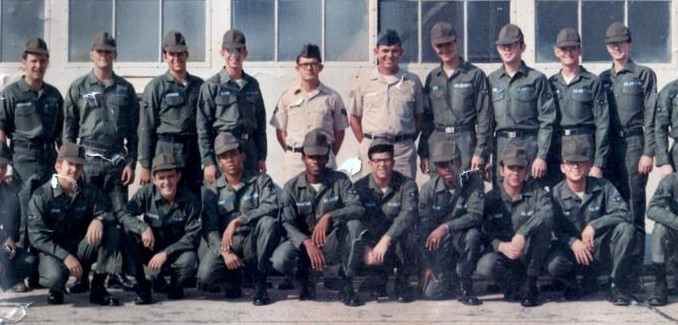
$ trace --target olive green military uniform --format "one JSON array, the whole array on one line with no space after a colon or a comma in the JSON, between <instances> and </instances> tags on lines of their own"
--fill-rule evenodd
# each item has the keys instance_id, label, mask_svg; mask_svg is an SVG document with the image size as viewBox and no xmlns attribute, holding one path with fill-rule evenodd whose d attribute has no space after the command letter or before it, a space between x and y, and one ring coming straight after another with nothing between
<instances>
[{"instance_id":1,"label":"olive green military uniform","mask_svg":"<svg viewBox=\"0 0 678 325\"><path fill-rule=\"evenodd\" d=\"M85 175L86 180L102 189L109 197L115 211L124 207L128 197L128 188L122 185L121 178L122 171L126 166L134 169L137 161L137 148L138 142L137 129L139 118L139 105L134 87L128 82L114 73L111 83L107 85L97 79L93 72L74 80L69 89L66 98L65 108L64 141L74 143L79 139L79 144L86 149Z\"/></svg>"},{"instance_id":2,"label":"olive green military uniform","mask_svg":"<svg viewBox=\"0 0 678 325\"><path fill-rule=\"evenodd\" d=\"M114 273L119 236L119 232L115 230L116 220L109 200L98 187L86 182L79 181L75 192L70 194L63 191L61 187L55 182L48 182L34 191L28 206L28 231L31 243L39 252L39 264L40 284L52 290L63 292L70 273L62 261L70 254L76 257L80 262L84 269L96 262L98 273ZM104 225L103 238L101 244L96 246L88 244L85 235L91 222L96 218L100 218Z\"/></svg>"},{"instance_id":3,"label":"olive green military uniform","mask_svg":"<svg viewBox=\"0 0 678 325\"><path fill-rule=\"evenodd\" d=\"M648 206L647 217L655 222L652 234L651 247L651 259L653 263L667 263L670 258L675 255L676 249L678 242L678 202L676 198L678 195L678 175L674 173L663 178L660 183Z\"/></svg>"},{"instance_id":4,"label":"olive green military uniform","mask_svg":"<svg viewBox=\"0 0 678 325\"><path fill-rule=\"evenodd\" d=\"M552 191L555 214L553 231L556 238L547 262L547 271L552 277L561 278L578 269L586 273L591 272L593 266L607 268L611 266L610 278L623 280L628 273L630 264L630 255L634 242L634 229L631 216L626 203L611 183L605 179L586 176L586 189L581 198L570 189L564 181L556 185ZM583 229L590 225L595 231L593 258L595 263L589 267L576 264L575 258L570 247L575 240L581 240ZM591 276L598 276L592 272Z\"/></svg>"},{"instance_id":5,"label":"olive green military uniform","mask_svg":"<svg viewBox=\"0 0 678 325\"><path fill-rule=\"evenodd\" d=\"M346 109L340 95L334 90L320 83L318 87L309 93L303 91L301 87L297 85L284 92L280 98L270 121L271 125L277 129L285 131L288 136L284 139L286 144L283 168L283 181L287 181L302 172L305 168L301 160L301 149L306 133L318 129L329 138L331 143L335 142L334 136L335 132L344 130L349 126ZM334 153L331 150L328 167L333 169L337 167Z\"/></svg>"},{"instance_id":6,"label":"olive green military uniform","mask_svg":"<svg viewBox=\"0 0 678 325\"><path fill-rule=\"evenodd\" d=\"M375 69L370 75L360 81L350 94L348 104L350 114L361 118L362 129L364 136L360 144L360 155L363 162L363 175L367 175L371 171L367 163L368 159L367 152L373 139L384 138L394 143L395 170L408 177L412 178L416 177L416 156L414 140L417 138L416 115L422 115L424 111L424 101L421 81L418 76L401 69L393 76L394 82L389 82Z\"/></svg>"},{"instance_id":7,"label":"olive green military uniform","mask_svg":"<svg viewBox=\"0 0 678 325\"><path fill-rule=\"evenodd\" d=\"M197 128L201 160L203 166L211 166L217 164L213 146L215 137L221 132L229 132L235 135L244 145L244 151L246 156L245 165L245 170L258 171L256 162L267 159L266 114L263 100L258 81L244 72L242 78L243 86L239 86L226 71L222 70L216 75L205 81L201 88L198 103Z\"/></svg>"},{"instance_id":8,"label":"olive green military uniform","mask_svg":"<svg viewBox=\"0 0 678 325\"><path fill-rule=\"evenodd\" d=\"M443 69L439 67L430 72L426 79L424 91L426 99L422 130L418 151L421 158L428 158L429 146L436 142L444 140L454 141L461 151L462 155L462 168L469 168L473 156L479 156L488 162L490 154L490 149L492 114L490 103L488 82L484 72L460 57L458 69L449 77Z\"/></svg>"},{"instance_id":9,"label":"olive green military uniform","mask_svg":"<svg viewBox=\"0 0 678 325\"><path fill-rule=\"evenodd\" d=\"M145 88L142 98L142 105L139 123L139 161L142 167L150 169L152 158L162 152L173 152L181 169L182 175L181 182L186 185L190 191L199 196L202 182L201 164L197 142L196 119L198 98L203 79L189 74L185 86L168 72L151 81Z\"/></svg>"},{"instance_id":10,"label":"olive green military uniform","mask_svg":"<svg viewBox=\"0 0 678 325\"><path fill-rule=\"evenodd\" d=\"M54 172L54 166L56 158L56 148L55 144L60 143L63 124L63 107L64 101L59 91L51 85L44 83L40 93L30 89L24 78L22 78L4 88L0 94L0 127L12 141L14 177L20 182L21 186L19 197L22 207L27 207L32 191L48 180ZM23 210L18 241L18 245L28 250L29 246L26 230L26 215Z\"/></svg>"},{"instance_id":11,"label":"olive green military uniform","mask_svg":"<svg viewBox=\"0 0 678 325\"><path fill-rule=\"evenodd\" d=\"M470 281L481 253L481 238L480 227L483 220L483 212L485 199L484 186L480 174L473 173L468 183L462 184L457 177L455 190L448 189L442 178L438 175L426 182L422 187L419 202L419 221L418 230L420 241L422 261L422 267L430 268L437 281L430 281L424 289L423 295L427 299L441 299L447 297L452 284L452 280L456 276L452 273L455 268L454 262L456 259L456 275L463 281ZM429 251L424 244L430 233L442 224L447 224L449 232L437 250Z\"/></svg>"},{"instance_id":12,"label":"olive green military uniform","mask_svg":"<svg viewBox=\"0 0 678 325\"><path fill-rule=\"evenodd\" d=\"M243 186L239 188L232 188L222 175L214 184L203 188L203 205L202 216L205 225L203 235L208 243L209 249L201 259L197 277L202 283L211 284L227 280L226 286L239 288L241 279L239 272L233 271L227 269L222 256L222 237L226 228L231 221L239 217L242 222L236 230L231 250L249 264L255 266L257 272L266 274L271 266L270 258L281 239L282 229L277 219L278 205L275 186L271 178L266 174L262 174L246 171L242 178Z\"/></svg>"},{"instance_id":13,"label":"olive green military uniform","mask_svg":"<svg viewBox=\"0 0 678 325\"><path fill-rule=\"evenodd\" d=\"M678 146L675 145L675 141L678 137L678 109L675 108L678 107L678 80L675 80L668 84L659 92L656 105L655 129L656 143L656 165L661 166L666 164L670 164L674 170L678 170ZM669 137L674 139L674 144L669 149Z\"/></svg>"},{"instance_id":14,"label":"olive green military uniform","mask_svg":"<svg viewBox=\"0 0 678 325\"><path fill-rule=\"evenodd\" d=\"M508 74L503 66L488 76L490 86L494 117L494 134L495 138L493 154L493 170L495 174L495 179L499 179L498 166L498 161L504 149L509 143L527 148L527 157L530 164L537 158L546 160L551 146L553 127L556 120L556 114L554 98L546 77L541 73L527 66L523 62L520 68L513 77Z\"/></svg>"},{"instance_id":15,"label":"olive green military uniform","mask_svg":"<svg viewBox=\"0 0 678 325\"><path fill-rule=\"evenodd\" d=\"M21 210L19 200L19 188L10 183L0 182L0 244L4 244L8 238L12 238L16 244L19 242ZM2 267L0 270L0 288L5 290L24 280L27 277L33 276L37 269L37 259L33 254L29 254L25 248L17 247L14 258L8 259L10 252L5 251L4 245L0 249L0 263Z\"/></svg>"}]
</instances>

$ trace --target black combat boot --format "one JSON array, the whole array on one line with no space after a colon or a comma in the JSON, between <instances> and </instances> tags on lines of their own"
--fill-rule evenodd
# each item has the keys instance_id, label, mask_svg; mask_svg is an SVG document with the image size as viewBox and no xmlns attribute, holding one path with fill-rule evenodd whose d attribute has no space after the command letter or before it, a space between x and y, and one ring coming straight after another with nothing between
<instances>
[{"instance_id":1,"label":"black combat boot","mask_svg":"<svg viewBox=\"0 0 678 325\"><path fill-rule=\"evenodd\" d=\"M95 273L93 276L91 289L90 294L90 302L93 303L108 306L119 306L120 304L119 300L111 295L106 289L104 285L105 280L107 275L104 273Z\"/></svg>"},{"instance_id":2,"label":"black combat boot","mask_svg":"<svg viewBox=\"0 0 678 325\"><path fill-rule=\"evenodd\" d=\"M136 289L137 296L135 297L134 302L137 305L143 305L152 304L151 282L146 279L144 275L141 276L137 276L136 279L137 282Z\"/></svg>"},{"instance_id":3,"label":"black combat boot","mask_svg":"<svg viewBox=\"0 0 678 325\"><path fill-rule=\"evenodd\" d=\"M408 303L414 301L414 295L410 286L407 276L401 274L397 274L394 287L397 300L400 303Z\"/></svg>"},{"instance_id":4,"label":"black combat boot","mask_svg":"<svg viewBox=\"0 0 678 325\"><path fill-rule=\"evenodd\" d=\"M362 301L356 293L353 288L352 279L343 275L342 278L342 287L340 291L341 300L346 306L350 306L354 307L356 306L360 306L364 303Z\"/></svg>"},{"instance_id":5,"label":"black combat boot","mask_svg":"<svg viewBox=\"0 0 678 325\"><path fill-rule=\"evenodd\" d=\"M183 298L184 296L183 283L180 283L176 277L177 276L172 276L171 275L170 284L167 291L167 299L170 300L178 300Z\"/></svg>"},{"instance_id":6,"label":"black combat boot","mask_svg":"<svg viewBox=\"0 0 678 325\"><path fill-rule=\"evenodd\" d=\"M135 285L122 273L115 273L113 274L109 274L107 284L107 288L120 288L126 291L135 291Z\"/></svg>"},{"instance_id":7,"label":"black combat boot","mask_svg":"<svg viewBox=\"0 0 678 325\"><path fill-rule=\"evenodd\" d=\"M527 281L524 282L521 291L521 305L524 307L534 307L539 305L538 289L536 284L537 282L537 278L533 276L528 276Z\"/></svg>"},{"instance_id":8,"label":"black combat boot","mask_svg":"<svg viewBox=\"0 0 678 325\"><path fill-rule=\"evenodd\" d=\"M267 289L268 288L267 281L267 272L258 270L255 275L254 292L253 300L253 304L257 306L261 306L270 304L270 298Z\"/></svg>"},{"instance_id":9,"label":"black combat boot","mask_svg":"<svg viewBox=\"0 0 678 325\"><path fill-rule=\"evenodd\" d=\"M654 269L656 281L655 282L654 292L651 297L647 301L649 305L656 306L663 306L667 304L668 300L668 285L666 275L666 265L663 263L654 263Z\"/></svg>"},{"instance_id":10,"label":"black combat boot","mask_svg":"<svg viewBox=\"0 0 678 325\"><path fill-rule=\"evenodd\" d=\"M88 273L83 273L82 277L77 278L75 282L67 287L67 292L71 294L76 294L83 293L89 291L90 284L89 282Z\"/></svg>"},{"instance_id":11,"label":"black combat boot","mask_svg":"<svg viewBox=\"0 0 678 325\"><path fill-rule=\"evenodd\" d=\"M609 281L609 290L610 292L609 297L609 301L618 306L627 306L631 304L631 299L629 295L620 287L619 283L613 278L609 278L608 283Z\"/></svg>"},{"instance_id":12,"label":"black combat boot","mask_svg":"<svg viewBox=\"0 0 678 325\"><path fill-rule=\"evenodd\" d=\"M460 279L459 284L459 296L458 301L466 305L479 305L483 303L479 300L474 292L472 279Z\"/></svg>"},{"instance_id":13,"label":"black combat boot","mask_svg":"<svg viewBox=\"0 0 678 325\"><path fill-rule=\"evenodd\" d=\"M55 305L60 305L64 303L64 295L61 291L55 290L49 290L48 297L47 295L47 300L48 304Z\"/></svg>"}]
</instances>

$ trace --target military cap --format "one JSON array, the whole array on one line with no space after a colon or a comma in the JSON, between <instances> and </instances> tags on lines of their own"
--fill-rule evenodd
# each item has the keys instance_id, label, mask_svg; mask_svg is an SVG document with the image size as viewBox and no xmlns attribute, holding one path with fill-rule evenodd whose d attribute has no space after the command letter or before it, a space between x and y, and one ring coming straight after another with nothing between
<instances>
[{"instance_id":1,"label":"military cap","mask_svg":"<svg viewBox=\"0 0 678 325\"><path fill-rule=\"evenodd\" d=\"M215 154L220 155L229 151L240 148L240 143L231 132L222 132L215 138Z\"/></svg>"},{"instance_id":2,"label":"military cap","mask_svg":"<svg viewBox=\"0 0 678 325\"><path fill-rule=\"evenodd\" d=\"M164 152L165 153L160 153L153 158L152 163L152 175L159 171L172 170L176 170L178 167L176 160L173 154Z\"/></svg>"},{"instance_id":3,"label":"military cap","mask_svg":"<svg viewBox=\"0 0 678 325\"><path fill-rule=\"evenodd\" d=\"M304 155L329 155L330 145L328 137L322 132L318 128L306 134L303 144L303 151Z\"/></svg>"},{"instance_id":4,"label":"military cap","mask_svg":"<svg viewBox=\"0 0 678 325\"><path fill-rule=\"evenodd\" d=\"M162 43L162 47L163 51L173 53L185 52L188 51L188 47L187 47L185 38L181 32L172 30L168 32L164 37Z\"/></svg>"},{"instance_id":5,"label":"military cap","mask_svg":"<svg viewBox=\"0 0 678 325\"><path fill-rule=\"evenodd\" d=\"M434 164L443 162L454 161L461 159L461 154L459 150L454 142L443 140L445 141L439 141L433 144L431 147L429 155L429 161Z\"/></svg>"},{"instance_id":6,"label":"military cap","mask_svg":"<svg viewBox=\"0 0 678 325\"><path fill-rule=\"evenodd\" d=\"M505 45L512 44L516 42L523 41L524 39L523 33L519 27L513 24L508 24L503 26L500 31L497 39L495 43L497 45Z\"/></svg>"},{"instance_id":7,"label":"military cap","mask_svg":"<svg viewBox=\"0 0 678 325\"><path fill-rule=\"evenodd\" d=\"M573 28L567 27L569 28L564 28L560 30L557 36L556 43L556 47L579 46L581 42L580 37L577 31Z\"/></svg>"},{"instance_id":8,"label":"military cap","mask_svg":"<svg viewBox=\"0 0 678 325\"><path fill-rule=\"evenodd\" d=\"M377 37L377 46L385 46L400 45L401 43L400 37L396 31L389 29L388 28L387 30L380 32Z\"/></svg>"},{"instance_id":9,"label":"military cap","mask_svg":"<svg viewBox=\"0 0 678 325\"><path fill-rule=\"evenodd\" d=\"M77 144L71 143L65 143L60 147L58 152L57 159L64 160L76 164L84 164L85 160L85 149Z\"/></svg>"},{"instance_id":10,"label":"military cap","mask_svg":"<svg viewBox=\"0 0 678 325\"><path fill-rule=\"evenodd\" d=\"M431 41L434 45L438 44L442 44L456 41L457 37L456 29L450 24L445 22L438 22L432 27L431 32Z\"/></svg>"},{"instance_id":11,"label":"military cap","mask_svg":"<svg viewBox=\"0 0 678 325\"><path fill-rule=\"evenodd\" d=\"M313 58L318 59L319 62L322 62L321 54L320 50L318 46L314 44L304 44L301 49L297 56L297 62L301 57L306 58Z\"/></svg>"},{"instance_id":12,"label":"military cap","mask_svg":"<svg viewBox=\"0 0 678 325\"><path fill-rule=\"evenodd\" d=\"M593 152L592 148L589 142L579 138L572 139L563 139L562 143L562 147L561 156L563 161L584 162L592 160Z\"/></svg>"},{"instance_id":13,"label":"military cap","mask_svg":"<svg viewBox=\"0 0 678 325\"><path fill-rule=\"evenodd\" d=\"M246 39L244 34L239 30L235 29L231 29L226 32L223 36L222 43L222 49L238 49L246 47Z\"/></svg>"},{"instance_id":14,"label":"military cap","mask_svg":"<svg viewBox=\"0 0 678 325\"><path fill-rule=\"evenodd\" d=\"M47 55L49 54L46 42L42 39L37 37L28 40L25 45L24 53L28 53L43 54Z\"/></svg>"},{"instance_id":15,"label":"military cap","mask_svg":"<svg viewBox=\"0 0 678 325\"><path fill-rule=\"evenodd\" d=\"M92 46L90 47L94 50L113 51L117 50L116 49L116 42L110 33L106 32L102 32L97 34L92 41Z\"/></svg>"},{"instance_id":16,"label":"military cap","mask_svg":"<svg viewBox=\"0 0 678 325\"><path fill-rule=\"evenodd\" d=\"M0 164L10 164L11 162L11 153L10 149L4 141L0 141Z\"/></svg>"},{"instance_id":17,"label":"military cap","mask_svg":"<svg viewBox=\"0 0 678 325\"><path fill-rule=\"evenodd\" d=\"M368 157L370 157L373 153L377 151L382 152L387 151L393 154L394 148L393 142L389 141L388 139L378 138L371 142L368 151Z\"/></svg>"},{"instance_id":18,"label":"military cap","mask_svg":"<svg viewBox=\"0 0 678 325\"><path fill-rule=\"evenodd\" d=\"M620 22L613 22L607 29L605 35L605 44L624 42L631 42L631 33L628 27Z\"/></svg>"},{"instance_id":19,"label":"military cap","mask_svg":"<svg viewBox=\"0 0 678 325\"><path fill-rule=\"evenodd\" d=\"M503 166L522 166L524 167L529 165L527 157L526 149L522 147L514 145L509 145L504 149L500 163Z\"/></svg>"}]
</instances>

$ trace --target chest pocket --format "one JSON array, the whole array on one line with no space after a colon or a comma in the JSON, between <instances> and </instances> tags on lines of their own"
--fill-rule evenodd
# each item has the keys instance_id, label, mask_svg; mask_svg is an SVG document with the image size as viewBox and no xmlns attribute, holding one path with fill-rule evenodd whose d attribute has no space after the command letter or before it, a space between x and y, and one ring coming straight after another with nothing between
<instances>
[{"instance_id":1,"label":"chest pocket","mask_svg":"<svg viewBox=\"0 0 678 325\"><path fill-rule=\"evenodd\" d=\"M183 234L185 228L185 224L186 220L185 216L181 214L174 214L169 218L169 222L168 223L171 229L172 233L176 236Z\"/></svg>"},{"instance_id":2,"label":"chest pocket","mask_svg":"<svg viewBox=\"0 0 678 325\"><path fill-rule=\"evenodd\" d=\"M149 224L151 228L156 229L161 229L163 224L162 222L162 218L160 215L151 213L145 213L144 216L144 221Z\"/></svg>"},{"instance_id":3,"label":"chest pocket","mask_svg":"<svg viewBox=\"0 0 678 325\"><path fill-rule=\"evenodd\" d=\"M259 193L253 192L251 193L245 193L241 199L241 205L240 203L241 210L246 211L248 211L254 209L258 206Z\"/></svg>"},{"instance_id":4,"label":"chest pocket","mask_svg":"<svg viewBox=\"0 0 678 325\"><path fill-rule=\"evenodd\" d=\"M234 91L230 90L221 90L215 99L216 109L216 118L231 125L234 129L240 117L239 107L237 104L238 100L237 95Z\"/></svg>"},{"instance_id":5,"label":"chest pocket","mask_svg":"<svg viewBox=\"0 0 678 325\"><path fill-rule=\"evenodd\" d=\"M642 109L643 106L642 85L641 81L636 78L631 79L623 81L622 87L623 101L628 108L632 110Z\"/></svg>"},{"instance_id":6,"label":"chest pocket","mask_svg":"<svg viewBox=\"0 0 678 325\"><path fill-rule=\"evenodd\" d=\"M182 125L183 123L190 122L192 113L190 109L185 109L185 105L186 101L183 92L178 91L165 94L162 99L162 110L160 114L163 123L166 123L172 125Z\"/></svg>"},{"instance_id":7,"label":"chest pocket","mask_svg":"<svg viewBox=\"0 0 678 325\"><path fill-rule=\"evenodd\" d=\"M390 219L392 220L396 218L400 212L402 208L402 206L400 200L396 199L388 202L385 202L383 207L383 211L386 216Z\"/></svg>"},{"instance_id":8,"label":"chest pocket","mask_svg":"<svg viewBox=\"0 0 678 325\"><path fill-rule=\"evenodd\" d=\"M328 195L323 197L320 201L321 209L321 211L327 212L328 211L332 211L340 207L341 201L339 196L337 195Z\"/></svg>"},{"instance_id":9,"label":"chest pocket","mask_svg":"<svg viewBox=\"0 0 678 325\"><path fill-rule=\"evenodd\" d=\"M390 92L393 102L394 109L397 116L401 118L410 118L414 113L414 109L413 105L415 96L412 87L404 87L405 82L401 83L401 87L406 89L395 89Z\"/></svg>"},{"instance_id":10,"label":"chest pocket","mask_svg":"<svg viewBox=\"0 0 678 325\"><path fill-rule=\"evenodd\" d=\"M527 124L537 124L537 105L536 101L537 97L536 90L532 85L516 86L511 92L511 95L513 99L511 107L511 116L513 117L516 124L521 124L527 122L531 122Z\"/></svg>"},{"instance_id":11,"label":"chest pocket","mask_svg":"<svg viewBox=\"0 0 678 325\"><path fill-rule=\"evenodd\" d=\"M473 102L475 91L472 83L468 82L461 82L453 84L453 90L452 98L452 108L459 111L460 117L464 112L469 111L465 108L473 106Z\"/></svg>"},{"instance_id":12,"label":"chest pocket","mask_svg":"<svg viewBox=\"0 0 678 325\"><path fill-rule=\"evenodd\" d=\"M34 101L24 101L16 104L15 109L15 117L14 122L16 126L16 129L24 131L31 131L35 130L40 127L41 121L36 105L37 103Z\"/></svg>"},{"instance_id":13,"label":"chest pocket","mask_svg":"<svg viewBox=\"0 0 678 325\"><path fill-rule=\"evenodd\" d=\"M365 92L362 96L363 105L365 110L367 111L380 109L382 105L383 101L382 92L377 90L369 92ZM363 112L364 116L367 112Z\"/></svg>"}]
</instances>

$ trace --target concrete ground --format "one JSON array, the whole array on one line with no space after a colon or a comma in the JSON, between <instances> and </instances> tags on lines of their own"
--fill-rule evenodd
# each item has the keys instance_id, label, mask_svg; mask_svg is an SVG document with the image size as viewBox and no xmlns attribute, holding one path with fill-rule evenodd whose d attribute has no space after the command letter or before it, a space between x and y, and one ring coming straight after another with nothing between
<instances>
[{"instance_id":1,"label":"concrete ground","mask_svg":"<svg viewBox=\"0 0 678 325\"><path fill-rule=\"evenodd\" d=\"M360 307L347 307L340 303L338 293L324 289L322 283L318 285L318 302L297 301L296 290L288 291L270 290L273 302L270 306L254 307L251 302L252 289L245 289L243 298L228 302L219 294L208 294L192 289L186 291L186 298L178 301L168 301L163 294L154 294L155 305L137 306L132 302L134 294L116 290L110 291L121 299L124 305L120 307L105 307L89 305L88 294L66 295L66 304L58 306L46 305L47 290L42 289L22 294L0 293L0 317L12 311L11 304L31 304L21 324L112 324L135 323L192 324L221 324L226 323L249 324L316 324L325 323L356 324L401 323L414 324L449 323L468 324L678 324L678 297L672 296L669 306L657 308L636 302L627 307L617 307L606 301L604 292L574 302L562 301L560 293L541 293L544 303L539 307L525 308L516 303L504 302L501 294L484 294L485 282L477 282L476 287L484 304L478 306L465 306L455 300L441 301L418 301L402 304L389 299L367 299L367 303ZM280 282L281 278L272 278L274 286ZM651 290L652 286L649 282L645 288ZM368 294L361 294L365 299Z\"/></svg>"}]
</instances>

